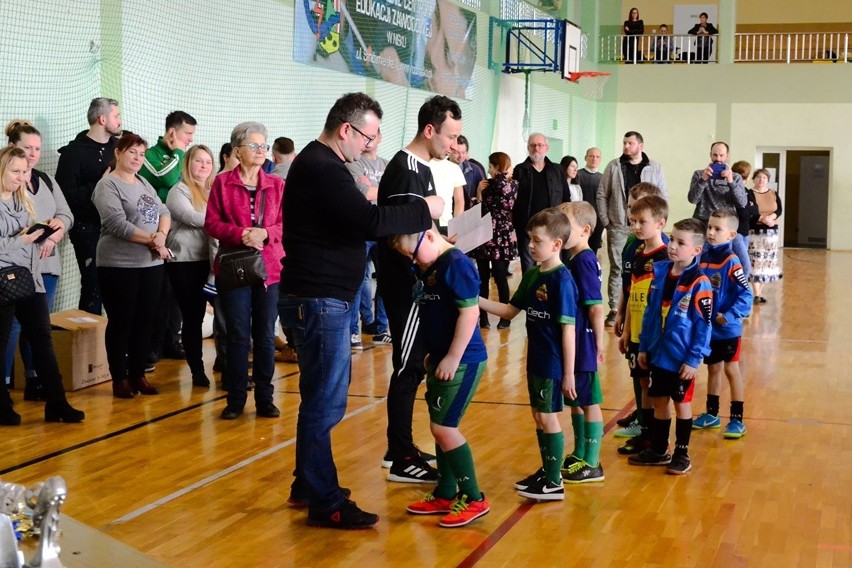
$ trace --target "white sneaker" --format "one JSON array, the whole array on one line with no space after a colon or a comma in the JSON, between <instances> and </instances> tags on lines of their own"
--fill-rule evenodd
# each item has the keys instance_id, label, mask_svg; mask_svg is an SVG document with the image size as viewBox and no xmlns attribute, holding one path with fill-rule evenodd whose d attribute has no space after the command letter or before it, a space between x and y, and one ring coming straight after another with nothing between
<instances>
[{"instance_id":1,"label":"white sneaker","mask_svg":"<svg viewBox=\"0 0 852 568\"><path fill-rule=\"evenodd\" d=\"M360 334L352 334L350 341L351 349L357 351L362 351L364 348L360 338Z\"/></svg>"}]
</instances>

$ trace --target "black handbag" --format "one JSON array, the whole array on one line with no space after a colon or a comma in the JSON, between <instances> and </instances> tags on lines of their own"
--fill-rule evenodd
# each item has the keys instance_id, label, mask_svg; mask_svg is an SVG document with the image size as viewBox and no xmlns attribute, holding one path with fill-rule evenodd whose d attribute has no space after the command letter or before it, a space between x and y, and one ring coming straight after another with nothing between
<instances>
[{"instance_id":1,"label":"black handbag","mask_svg":"<svg viewBox=\"0 0 852 568\"><path fill-rule=\"evenodd\" d=\"M235 248L220 248L218 253L219 265L219 270L216 280L216 286L218 290L227 291L264 283L268 276L261 252L256 249L248 247L239 247ZM265 192L260 195L259 215L257 215L254 227L261 227L264 213Z\"/></svg>"},{"instance_id":2,"label":"black handbag","mask_svg":"<svg viewBox=\"0 0 852 568\"><path fill-rule=\"evenodd\" d=\"M36 293L34 280L32 274L27 268L19 266L9 266L0 268L0 306L7 306L32 297Z\"/></svg>"}]
</instances>

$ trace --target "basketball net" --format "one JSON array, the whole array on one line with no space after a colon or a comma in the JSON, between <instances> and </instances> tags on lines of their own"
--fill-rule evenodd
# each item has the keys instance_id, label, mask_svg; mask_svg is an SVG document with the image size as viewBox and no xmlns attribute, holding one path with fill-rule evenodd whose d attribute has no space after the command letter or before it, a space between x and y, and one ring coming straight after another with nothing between
<instances>
[{"instance_id":1,"label":"basketball net","mask_svg":"<svg viewBox=\"0 0 852 568\"><path fill-rule=\"evenodd\" d=\"M605 86L612 74L608 72L601 72L587 71L585 72L576 72L570 74L569 81L576 83L580 83L584 93L587 98L592 98L598 100L603 98Z\"/></svg>"}]
</instances>

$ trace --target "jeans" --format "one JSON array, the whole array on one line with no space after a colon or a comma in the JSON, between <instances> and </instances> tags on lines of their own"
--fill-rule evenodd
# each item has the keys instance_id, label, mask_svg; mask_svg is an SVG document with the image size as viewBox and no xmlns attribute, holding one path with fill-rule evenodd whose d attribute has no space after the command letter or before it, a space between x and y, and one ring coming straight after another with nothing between
<instances>
[{"instance_id":1,"label":"jeans","mask_svg":"<svg viewBox=\"0 0 852 568\"><path fill-rule=\"evenodd\" d=\"M340 489L331 446L331 431L342 419L346 410L348 390L351 378L351 359L349 329L354 304L333 298L303 298L288 296L280 299L279 310L282 325L290 330L298 357L300 374L299 387L301 399L297 423L296 466L294 486L306 486L310 495L311 508L321 512L331 511L339 507L345 498Z\"/></svg>"},{"instance_id":2,"label":"jeans","mask_svg":"<svg viewBox=\"0 0 852 568\"><path fill-rule=\"evenodd\" d=\"M353 335L359 333L358 324L358 318L360 312L360 319L363 324L376 324L376 330L379 334L388 332L388 323L387 316L383 300L377 292L375 295L375 314L373 308L373 295L372 276L370 270L370 261L372 253L376 245L376 241L366 241L367 261L368 259L363 282L353 302L359 309L353 313L352 322L350 327L350 331Z\"/></svg>"},{"instance_id":3,"label":"jeans","mask_svg":"<svg viewBox=\"0 0 852 568\"><path fill-rule=\"evenodd\" d=\"M278 288L277 284L271 286L259 285L224 291L217 281L218 297L224 318L227 331L227 349L226 366L228 385L227 405L233 409L241 409L246 405L248 380L248 356L250 343L253 343L253 356L252 377L255 384L254 397L255 405L272 402L273 388L271 381L275 369L274 348L276 309L278 297Z\"/></svg>"},{"instance_id":4,"label":"jeans","mask_svg":"<svg viewBox=\"0 0 852 568\"><path fill-rule=\"evenodd\" d=\"M738 256L742 266L745 277L748 278L751 272L751 261L748 253L749 237L738 233L732 243L733 252Z\"/></svg>"},{"instance_id":5,"label":"jeans","mask_svg":"<svg viewBox=\"0 0 852 568\"><path fill-rule=\"evenodd\" d=\"M25 376L30 378L36 376L31 347L26 336L19 338L21 329L19 321L15 318L12 323L6 354L5 378L8 385L12 376L15 354L15 347L19 346L21 357L24 368ZM54 302L59 276L51 274L42 274L45 290L45 296L49 312L53 309Z\"/></svg>"},{"instance_id":6,"label":"jeans","mask_svg":"<svg viewBox=\"0 0 852 568\"><path fill-rule=\"evenodd\" d=\"M108 319L105 334L105 344L110 374L114 383L129 378L137 379L143 377L150 348L150 337L164 277L163 265L141 268L98 267L100 288L103 292L103 300Z\"/></svg>"},{"instance_id":7,"label":"jeans","mask_svg":"<svg viewBox=\"0 0 852 568\"><path fill-rule=\"evenodd\" d=\"M529 236L524 227L519 230L516 228L516 235L518 251L522 273L525 273L536 264L531 255L529 248Z\"/></svg>"},{"instance_id":8,"label":"jeans","mask_svg":"<svg viewBox=\"0 0 852 568\"><path fill-rule=\"evenodd\" d=\"M96 261L96 253L97 245L100 235L100 227L95 225L89 225L77 224L69 232L69 237L73 246L80 274L80 282L81 288L78 309L101 316L103 306L101 298Z\"/></svg>"},{"instance_id":9,"label":"jeans","mask_svg":"<svg viewBox=\"0 0 852 568\"><path fill-rule=\"evenodd\" d=\"M206 310L207 300L203 294L202 290L207 281L210 269L210 263L206 260L187 262L171 262L166 264L166 268L169 279L174 300L177 304L183 321L182 342L185 352L185 358L193 375L204 374L204 367L202 357L202 342L201 327Z\"/></svg>"},{"instance_id":10,"label":"jeans","mask_svg":"<svg viewBox=\"0 0 852 568\"><path fill-rule=\"evenodd\" d=\"M622 277L621 273L623 264L622 255L623 250L629 235L631 231L626 228L619 228L610 226L606 229L608 245L608 255L610 263L608 281L609 307L611 311L617 309L621 295L622 289Z\"/></svg>"}]
</instances>

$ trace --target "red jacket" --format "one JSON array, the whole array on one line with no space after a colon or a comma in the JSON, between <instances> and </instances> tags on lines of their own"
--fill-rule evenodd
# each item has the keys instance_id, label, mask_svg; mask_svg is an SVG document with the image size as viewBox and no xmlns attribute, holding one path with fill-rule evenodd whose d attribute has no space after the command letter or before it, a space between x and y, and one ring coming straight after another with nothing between
<instances>
[{"instance_id":1,"label":"red jacket","mask_svg":"<svg viewBox=\"0 0 852 568\"><path fill-rule=\"evenodd\" d=\"M242 246L241 238L243 230L252 227L249 192L240 178L239 168L217 175L212 186L207 207L204 228L208 235L219 240L220 247L231 248ZM258 173L258 193L255 200L256 206L264 201L264 212L261 226L268 232L268 238L264 245L262 255L268 277L265 285L272 286L280 282L281 261L285 254L282 241L283 225L282 204L284 189L283 179L264 173L261 169ZM218 274L218 257L214 262L214 274Z\"/></svg>"}]
</instances>

